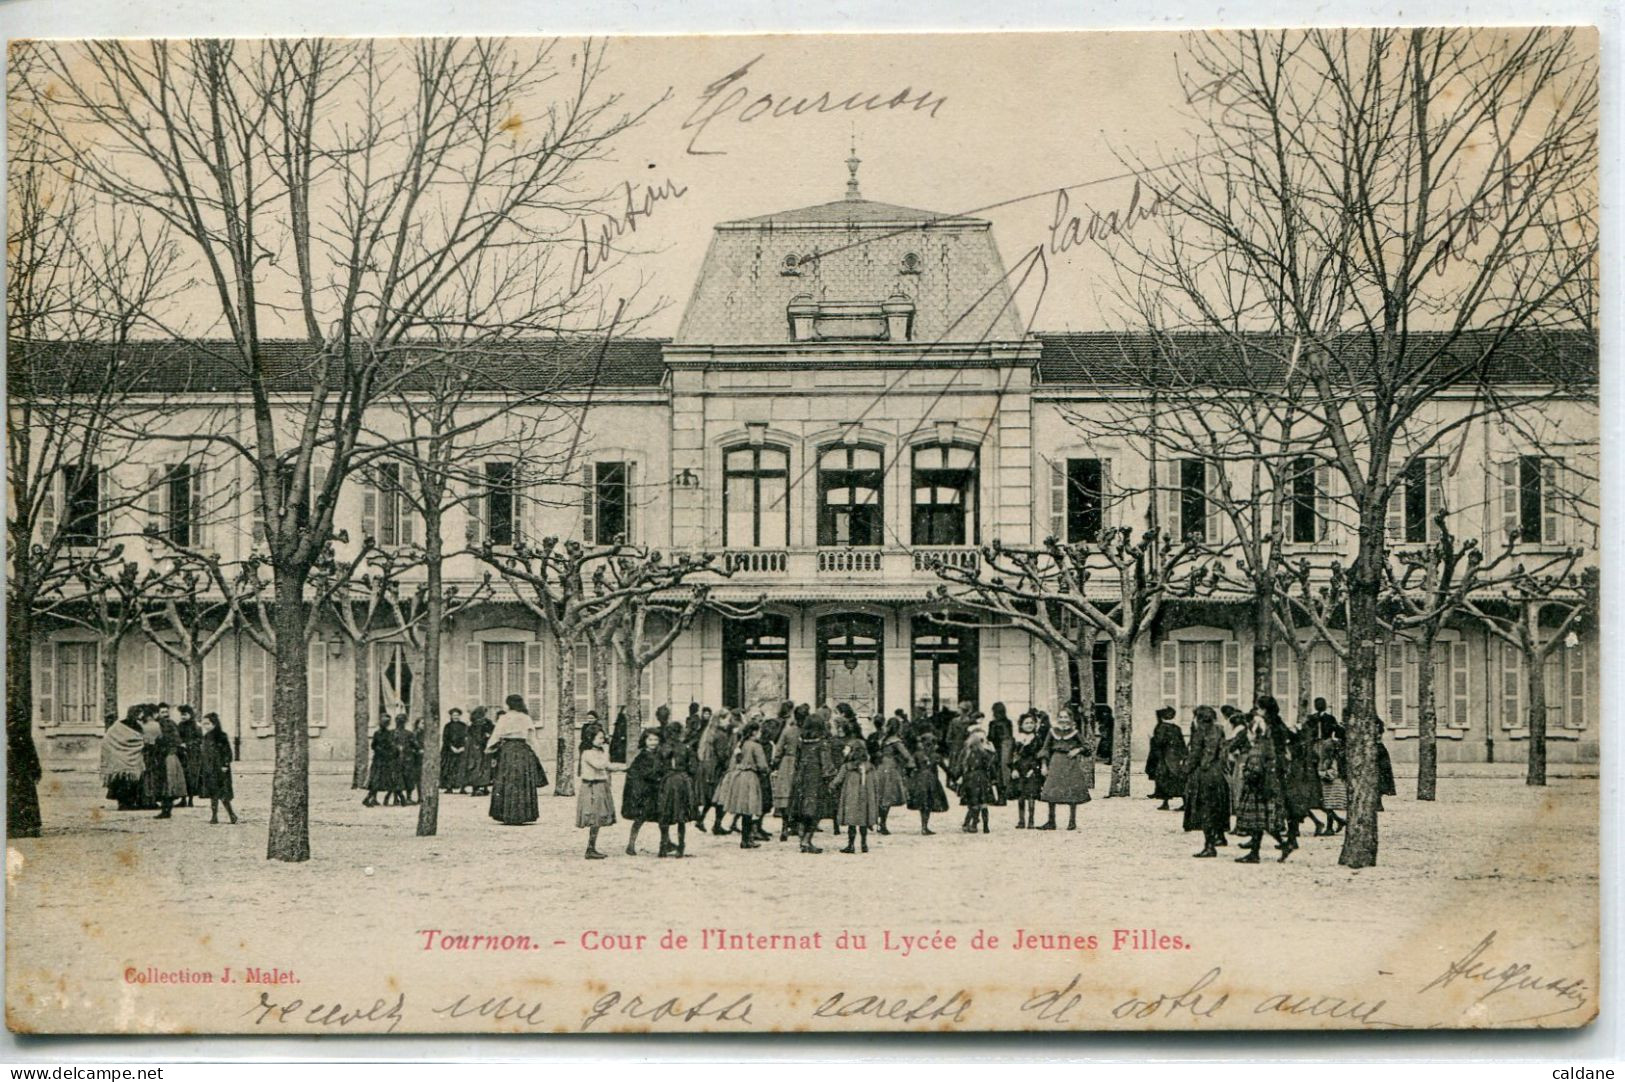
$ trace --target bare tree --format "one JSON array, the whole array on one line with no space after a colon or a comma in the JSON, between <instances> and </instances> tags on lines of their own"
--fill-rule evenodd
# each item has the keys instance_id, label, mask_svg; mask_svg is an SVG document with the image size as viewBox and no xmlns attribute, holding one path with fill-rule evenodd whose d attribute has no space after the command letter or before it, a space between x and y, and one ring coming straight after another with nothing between
<instances>
[{"instance_id":1,"label":"bare tree","mask_svg":"<svg viewBox=\"0 0 1625 1082\"><path fill-rule=\"evenodd\" d=\"M936 564L936 574L947 582L936 589L948 611L933 618L946 623L961 623L952 613L955 607L1022 630L1088 670L1097 636L1105 635L1114 645L1115 672L1113 748L1110 795L1129 796L1135 650L1144 632L1155 620L1165 601L1172 596L1192 596L1211 588L1215 569L1201 560L1206 548L1192 541L1173 542L1155 526L1136 536L1128 526L1106 529L1096 543L1066 544L1050 537L1041 548L986 545L976 568Z\"/></svg>"},{"instance_id":2,"label":"bare tree","mask_svg":"<svg viewBox=\"0 0 1625 1082\"><path fill-rule=\"evenodd\" d=\"M1137 296L1161 296L1156 326L1235 336L1264 331L1274 336L1283 394L1292 388L1305 424L1324 433L1317 452L1339 477L1357 543L1341 578L1346 590L1350 818L1339 862L1354 868L1373 865L1378 854L1375 678L1387 560L1385 517L1397 478L1479 417L1509 413L1547 396L1519 394L1502 373L1527 349L1528 332L1573 326L1573 292L1594 290L1596 137L1598 101L1594 37L1570 30L1415 30L1214 33L1190 39L1184 75L1199 134L1197 153L1148 173L1170 212L1166 233L1120 242L1118 263ZM1547 388L1573 376L1555 369L1532 381ZM1457 405L1448 415L1428 412L1447 393Z\"/></svg>"},{"instance_id":3,"label":"bare tree","mask_svg":"<svg viewBox=\"0 0 1625 1082\"><path fill-rule=\"evenodd\" d=\"M192 310L226 331L228 341L203 347L233 374L248 399L249 435L240 437L226 420L201 436L236 456L251 472L271 578L276 752L267 857L298 862L310 857L305 638L310 629L307 582L333 542L335 509L345 478L389 450L366 441L366 417L378 401L414 377L416 343L425 338L465 345L579 328L594 281L572 273L568 256L580 221L610 194L585 189L578 172L646 113L598 90L604 54L599 45L427 39L407 44L334 40L93 42L40 46L40 65L18 87L34 128L58 150L64 175L182 237L204 278ZM297 344L278 348L269 334L286 321L297 327ZM177 317L170 333L192 337Z\"/></svg>"}]
</instances>

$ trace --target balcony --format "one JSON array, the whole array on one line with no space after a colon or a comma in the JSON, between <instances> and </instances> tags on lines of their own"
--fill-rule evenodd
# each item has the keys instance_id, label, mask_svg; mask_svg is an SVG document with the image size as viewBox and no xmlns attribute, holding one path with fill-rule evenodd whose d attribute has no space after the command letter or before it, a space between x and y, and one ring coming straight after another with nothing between
<instances>
[{"instance_id":1,"label":"balcony","mask_svg":"<svg viewBox=\"0 0 1625 1082\"><path fill-rule=\"evenodd\" d=\"M924 582L936 580L935 567L940 564L974 572L979 567L979 551L972 546L933 546L924 548L878 548L730 549L725 551L720 562L734 582L771 581L813 584L855 579L874 582Z\"/></svg>"},{"instance_id":2,"label":"balcony","mask_svg":"<svg viewBox=\"0 0 1625 1082\"><path fill-rule=\"evenodd\" d=\"M877 574L883 571L885 553L879 549L818 549L817 554L817 573L822 574Z\"/></svg>"},{"instance_id":3,"label":"balcony","mask_svg":"<svg viewBox=\"0 0 1625 1082\"><path fill-rule=\"evenodd\" d=\"M736 575L782 575L786 572L788 563L788 553L781 549L735 549L724 552L723 562L728 571Z\"/></svg>"},{"instance_id":4,"label":"balcony","mask_svg":"<svg viewBox=\"0 0 1625 1082\"><path fill-rule=\"evenodd\" d=\"M912 550L914 572L932 573L937 564L973 573L979 567L979 552L977 548L969 546L917 548Z\"/></svg>"}]
</instances>

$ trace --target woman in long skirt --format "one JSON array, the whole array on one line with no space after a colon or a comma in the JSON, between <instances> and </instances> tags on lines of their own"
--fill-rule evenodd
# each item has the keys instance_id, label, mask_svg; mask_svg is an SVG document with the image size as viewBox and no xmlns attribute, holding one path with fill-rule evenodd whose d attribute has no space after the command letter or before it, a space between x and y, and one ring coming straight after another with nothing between
<instances>
[{"instance_id":1,"label":"woman in long skirt","mask_svg":"<svg viewBox=\"0 0 1625 1082\"><path fill-rule=\"evenodd\" d=\"M232 771L233 755L231 741L223 730L217 713L210 712L204 718L209 727L203 737L199 754L200 766L200 787L197 795L206 797L210 800L211 824L217 824L219 807L223 804L232 825L240 822L232 806L234 795Z\"/></svg>"},{"instance_id":2,"label":"woman in long skirt","mask_svg":"<svg viewBox=\"0 0 1625 1082\"><path fill-rule=\"evenodd\" d=\"M763 790L768 771L766 754L759 740L760 726L759 722L747 722L742 731L738 747L733 753L731 765L720 781L715 796L716 803L740 825L741 849L758 848L759 840L767 840L769 836L759 834L759 823L764 807Z\"/></svg>"},{"instance_id":3,"label":"woman in long skirt","mask_svg":"<svg viewBox=\"0 0 1625 1082\"><path fill-rule=\"evenodd\" d=\"M139 707L131 707L124 719L115 721L105 729L101 747L101 777L106 787L107 798L117 801L118 810L131 810L141 807L141 780L145 770L145 749Z\"/></svg>"},{"instance_id":4,"label":"woman in long skirt","mask_svg":"<svg viewBox=\"0 0 1625 1082\"><path fill-rule=\"evenodd\" d=\"M835 822L838 828L844 826L847 830L847 844L840 852L854 854L854 843L861 837L862 853L868 853L868 832L879 820L879 805L876 781L876 770L870 763L866 744L861 741L847 746L840 779Z\"/></svg>"},{"instance_id":5,"label":"woman in long skirt","mask_svg":"<svg viewBox=\"0 0 1625 1082\"><path fill-rule=\"evenodd\" d=\"M539 817L538 789L541 777L540 767L529 739L533 722L522 708L505 710L497 719L485 749L494 759L488 816L506 825L523 825L535 822Z\"/></svg>"},{"instance_id":6,"label":"woman in long skirt","mask_svg":"<svg viewBox=\"0 0 1625 1082\"><path fill-rule=\"evenodd\" d=\"M488 795L492 781L491 761L484 750L494 729L494 724L486 708L480 705L474 708L471 715L469 735L462 776L462 783L473 796Z\"/></svg>"},{"instance_id":7,"label":"woman in long skirt","mask_svg":"<svg viewBox=\"0 0 1625 1082\"><path fill-rule=\"evenodd\" d=\"M909 778L909 792L908 807L918 812L920 817L920 834L931 835L936 833L929 828L930 815L948 810L948 800L939 775L941 759L936 734L931 731L918 732L913 769Z\"/></svg>"},{"instance_id":8,"label":"woman in long skirt","mask_svg":"<svg viewBox=\"0 0 1625 1082\"><path fill-rule=\"evenodd\" d=\"M181 743L177 724L164 713L159 717L160 735L156 746L158 757L162 763L161 786L159 795L161 810L157 818L171 818L172 806L179 801L184 801L188 794L186 776L181 760Z\"/></svg>"},{"instance_id":9,"label":"woman in long skirt","mask_svg":"<svg viewBox=\"0 0 1625 1082\"><path fill-rule=\"evenodd\" d=\"M794 707L791 715L782 728L773 753L772 790L776 808L781 820L780 842L785 841L790 831L795 827L796 819L790 800L801 736L801 728L807 717L807 707L803 704Z\"/></svg>"},{"instance_id":10,"label":"woman in long skirt","mask_svg":"<svg viewBox=\"0 0 1625 1082\"><path fill-rule=\"evenodd\" d=\"M1242 764L1242 789L1236 808L1235 831L1249 837L1237 862L1258 863L1263 834L1268 834L1275 840L1280 851L1279 861L1286 861L1292 850L1284 838L1284 801L1274 742L1270 736L1264 712L1258 709L1253 716L1250 743Z\"/></svg>"},{"instance_id":11,"label":"woman in long skirt","mask_svg":"<svg viewBox=\"0 0 1625 1082\"><path fill-rule=\"evenodd\" d=\"M666 762L659 797L659 819L661 834L660 857L674 856L678 858L686 856L686 826L695 817L696 803L694 781L699 765L684 736L682 723L673 722L662 735L661 750ZM677 838L675 845L671 840L669 830L676 826Z\"/></svg>"},{"instance_id":12,"label":"woman in long skirt","mask_svg":"<svg viewBox=\"0 0 1625 1082\"><path fill-rule=\"evenodd\" d=\"M1321 785L1322 798L1321 805L1327 816L1327 834L1337 834L1347 822L1343 814L1347 808L1347 781L1344 763L1344 752L1342 742L1334 735L1318 742L1314 749L1314 760Z\"/></svg>"},{"instance_id":13,"label":"woman in long skirt","mask_svg":"<svg viewBox=\"0 0 1625 1082\"><path fill-rule=\"evenodd\" d=\"M1063 712L1054 725L1046 754L1046 777L1039 797L1049 805L1047 822L1036 829L1056 830L1056 805L1066 805L1069 810L1068 831L1077 831L1077 805L1090 801L1093 776L1093 749L1088 747L1069 710Z\"/></svg>"},{"instance_id":14,"label":"woman in long skirt","mask_svg":"<svg viewBox=\"0 0 1625 1082\"><path fill-rule=\"evenodd\" d=\"M605 855L595 849L599 830L616 822L609 781L611 773L626 770L624 765L615 763L610 759L608 751L609 737L601 726L592 726L584 734L585 746L581 748L578 760L578 777L576 826L590 830L584 857L591 860L605 859Z\"/></svg>"},{"instance_id":15,"label":"woman in long skirt","mask_svg":"<svg viewBox=\"0 0 1625 1082\"><path fill-rule=\"evenodd\" d=\"M886 721L880 743L879 763L875 777L876 795L879 809L877 832L881 835L889 835L887 818L891 808L905 805L908 800L907 779L913 768L913 756L909 753L902 736L902 723L898 717L894 716Z\"/></svg>"},{"instance_id":16,"label":"woman in long skirt","mask_svg":"<svg viewBox=\"0 0 1625 1082\"><path fill-rule=\"evenodd\" d=\"M1182 796L1187 749L1184 735L1173 721L1176 712L1173 707L1163 706L1156 711L1157 723L1153 731L1145 771L1155 782L1151 798L1160 800L1159 810L1169 810L1169 799Z\"/></svg>"},{"instance_id":17,"label":"woman in long skirt","mask_svg":"<svg viewBox=\"0 0 1625 1082\"><path fill-rule=\"evenodd\" d=\"M193 708L187 704L179 708L180 719L178 725L182 766L186 776L187 795L184 806L192 807L202 785L202 756L204 731L197 721Z\"/></svg>"},{"instance_id":18,"label":"woman in long skirt","mask_svg":"<svg viewBox=\"0 0 1625 1082\"><path fill-rule=\"evenodd\" d=\"M384 793L384 805L389 804L395 788L396 768L395 741L387 724L387 716L380 719L380 727L373 734L370 741L371 753L368 781L368 793L362 802L364 806L373 807L378 805L377 794L381 789Z\"/></svg>"},{"instance_id":19,"label":"woman in long skirt","mask_svg":"<svg viewBox=\"0 0 1625 1082\"><path fill-rule=\"evenodd\" d=\"M629 856L636 856L636 839L641 826L646 822L658 822L661 785L664 777L665 763L661 751L661 736L658 730L652 728L642 731L642 746L628 767L622 794L621 815L631 823L626 851Z\"/></svg>"},{"instance_id":20,"label":"woman in long skirt","mask_svg":"<svg viewBox=\"0 0 1625 1082\"><path fill-rule=\"evenodd\" d=\"M1220 730L1214 710L1204 704L1196 708L1194 714L1195 721L1186 762L1184 830L1201 830L1204 838L1203 849L1193 857L1210 858L1217 856L1216 847L1225 844L1225 832L1229 829L1231 801L1225 762L1225 738Z\"/></svg>"},{"instance_id":21,"label":"woman in long skirt","mask_svg":"<svg viewBox=\"0 0 1625 1082\"><path fill-rule=\"evenodd\" d=\"M813 844L813 836L821 819L834 817L831 783L835 781L840 762L826 735L825 723L820 715L812 715L802 730L796 761L796 771L791 787L790 802L797 819L801 838L800 851L804 853L821 853L822 849Z\"/></svg>"}]
</instances>

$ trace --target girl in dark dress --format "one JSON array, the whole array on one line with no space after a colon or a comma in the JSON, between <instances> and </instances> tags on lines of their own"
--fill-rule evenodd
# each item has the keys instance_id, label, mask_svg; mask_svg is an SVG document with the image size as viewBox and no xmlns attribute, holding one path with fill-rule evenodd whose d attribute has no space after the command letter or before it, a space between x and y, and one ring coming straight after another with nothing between
<instances>
[{"instance_id":1,"label":"girl in dark dress","mask_svg":"<svg viewBox=\"0 0 1625 1082\"><path fill-rule=\"evenodd\" d=\"M839 782L836 821L837 828L844 826L847 830L847 844L840 852L854 854L854 844L861 838L862 853L868 853L868 832L879 820L879 806L876 785L876 771L870 761L865 740L847 746Z\"/></svg>"},{"instance_id":2,"label":"girl in dark dress","mask_svg":"<svg viewBox=\"0 0 1625 1082\"><path fill-rule=\"evenodd\" d=\"M998 769L997 753L988 744L985 732L978 727L969 731L960 753L956 771L956 788L966 813L962 828L965 832L976 833L979 824L982 833L990 833L989 814L986 805L994 799L994 778Z\"/></svg>"},{"instance_id":3,"label":"girl in dark dress","mask_svg":"<svg viewBox=\"0 0 1625 1082\"><path fill-rule=\"evenodd\" d=\"M442 731L441 751L439 764L440 776L440 786L443 792L450 793L460 790L463 785L462 775L463 763L466 755L469 729L463 720L461 710L454 709L449 712L448 720Z\"/></svg>"},{"instance_id":4,"label":"girl in dark dress","mask_svg":"<svg viewBox=\"0 0 1625 1082\"><path fill-rule=\"evenodd\" d=\"M204 733L195 716L192 706L184 705L179 708L178 731L182 766L186 776L187 794L182 806L193 807L202 783L202 750Z\"/></svg>"},{"instance_id":5,"label":"girl in dark dress","mask_svg":"<svg viewBox=\"0 0 1625 1082\"><path fill-rule=\"evenodd\" d=\"M914 766L909 779L909 808L919 812L922 836L936 833L928 828L931 813L948 811L947 797L938 773L941 760L935 732L922 730L917 736L917 746L914 755Z\"/></svg>"},{"instance_id":6,"label":"girl in dark dress","mask_svg":"<svg viewBox=\"0 0 1625 1082\"><path fill-rule=\"evenodd\" d=\"M1187 749L1184 735L1174 722L1175 708L1166 706L1158 709L1156 713L1157 723L1153 732L1145 772L1154 782L1154 790L1150 798L1160 800L1159 810L1169 810L1169 799L1183 796L1183 782Z\"/></svg>"},{"instance_id":7,"label":"girl in dark dress","mask_svg":"<svg viewBox=\"0 0 1625 1082\"><path fill-rule=\"evenodd\" d=\"M1010 780L1008 788L1012 797L1018 804L1018 830L1036 826L1036 802L1043 786L1044 746L1038 735L1038 717L1030 712L1020 718L1010 746Z\"/></svg>"},{"instance_id":8,"label":"girl in dark dress","mask_svg":"<svg viewBox=\"0 0 1625 1082\"><path fill-rule=\"evenodd\" d=\"M1002 701L993 703L992 712L987 724L987 743L996 756L997 762L993 783L994 797L991 803L1002 806L1009 800L1011 745L1015 726L1008 715L1007 706Z\"/></svg>"},{"instance_id":9,"label":"girl in dark dress","mask_svg":"<svg viewBox=\"0 0 1625 1082\"><path fill-rule=\"evenodd\" d=\"M878 834L889 835L887 820L890 808L906 805L908 798L907 780L913 769L913 758L905 745L902 735L902 721L895 715L885 722L885 728L879 744L880 752L876 778L876 792L879 810Z\"/></svg>"},{"instance_id":10,"label":"girl in dark dress","mask_svg":"<svg viewBox=\"0 0 1625 1082\"><path fill-rule=\"evenodd\" d=\"M826 736L825 722L820 715L812 715L802 731L790 793L790 805L797 818L801 840L800 851L804 853L821 853L822 849L813 844L812 839L820 819L834 817L830 788L841 763Z\"/></svg>"},{"instance_id":11,"label":"girl in dark dress","mask_svg":"<svg viewBox=\"0 0 1625 1082\"><path fill-rule=\"evenodd\" d=\"M1053 729L1045 754L1046 777L1039 796L1049 805L1047 822L1036 829L1057 830L1055 818L1056 806L1061 803L1069 807L1069 831L1076 831L1077 804L1089 802L1094 766L1093 751L1067 711L1063 713Z\"/></svg>"},{"instance_id":12,"label":"girl in dark dress","mask_svg":"<svg viewBox=\"0 0 1625 1082\"><path fill-rule=\"evenodd\" d=\"M232 747L230 739L223 730L218 715L210 711L205 717L209 727L201 739L198 757L200 780L198 795L207 797L210 801L211 824L217 824L219 808L223 803L232 825L240 822L233 808Z\"/></svg>"},{"instance_id":13,"label":"girl in dark dress","mask_svg":"<svg viewBox=\"0 0 1625 1082\"><path fill-rule=\"evenodd\" d=\"M382 721L371 737L371 758L368 781L368 793L362 802L364 806L373 807L378 805L377 792L384 791L384 805L388 805L393 794L396 773L395 760L395 741L390 731Z\"/></svg>"},{"instance_id":14,"label":"girl in dark dress","mask_svg":"<svg viewBox=\"0 0 1625 1082\"><path fill-rule=\"evenodd\" d=\"M1292 850L1284 838L1284 818L1281 773L1275 753L1275 743L1270 734L1263 709L1258 709L1253 713L1249 744L1241 766L1241 793L1237 802L1234 829L1250 838L1243 846L1243 855L1236 860L1242 863L1259 863L1262 836L1267 833L1275 840L1280 851L1279 861L1286 861Z\"/></svg>"},{"instance_id":15,"label":"girl in dark dress","mask_svg":"<svg viewBox=\"0 0 1625 1082\"><path fill-rule=\"evenodd\" d=\"M760 723L750 720L741 729L737 748L733 752L731 765L718 784L715 800L733 819L730 830L737 826L741 835L740 848L747 849L759 847L759 841L772 839L760 831L759 822L766 805L763 791L768 784L768 763L766 753L759 740Z\"/></svg>"},{"instance_id":16,"label":"girl in dark dress","mask_svg":"<svg viewBox=\"0 0 1625 1082\"><path fill-rule=\"evenodd\" d=\"M160 730L156 746L157 758L161 766L159 799L161 811L156 818L172 818L172 805L179 801L183 802L188 794L186 776L181 760L181 744L177 724L161 711L158 719Z\"/></svg>"},{"instance_id":17,"label":"girl in dark dress","mask_svg":"<svg viewBox=\"0 0 1625 1082\"><path fill-rule=\"evenodd\" d=\"M626 851L629 856L636 856L636 838L641 827L645 822L658 821L660 792L665 770L664 760L661 754L661 735L657 730L649 729L642 733L643 746L628 767L622 795L621 815L631 823Z\"/></svg>"},{"instance_id":18,"label":"girl in dark dress","mask_svg":"<svg viewBox=\"0 0 1625 1082\"><path fill-rule=\"evenodd\" d=\"M494 724L485 706L474 707L471 717L467 748L463 767L462 784L469 789L471 796L488 795L492 781L491 762L485 750L493 731Z\"/></svg>"},{"instance_id":19,"label":"girl in dark dress","mask_svg":"<svg viewBox=\"0 0 1625 1082\"><path fill-rule=\"evenodd\" d=\"M1224 836L1230 825L1230 794L1225 761L1225 739L1219 728L1213 708L1203 705L1195 709L1195 725L1187 758L1185 793L1184 830L1202 830L1204 838L1203 849L1194 857L1211 858L1217 856L1216 847L1224 843Z\"/></svg>"},{"instance_id":20,"label":"girl in dark dress","mask_svg":"<svg viewBox=\"0 0 1625 1082\"><path fill-rule=\"evenodd\" d=\"M686 856L686 826L697 815L694 779L699 767L695 754L685 739L682 723L673 723L662 735L661 751L665 761L659 799L659 820L661 835L659 857L674 856L680 858ZM674 825L677 831L677 840L674 845L670 838L670 829Z\"/></svg>"},{"instance_id":21,"label":"girl in dark dress","mask_svg":"<svg viewBox=\"0 0 1625 1082\"><path fill-rule=\"evenodd\" d=\"M612 724L609 745L609 753L611 761L618 763L627 763L628 713L623 705L618 710Z\"/></svg>"},{"instance_id":22,"label":"girl in dark dress","mask_svg":"<svg viewBox=\"0 0 1625 1082\"><path fill-rule=\"evenodd\" d=\"M796 815L790 803L790 795L795 774L795 764L800 745L801 727L805 722L807 710L805 704L794 707L792 715L782 728L773 747L771 788L775 807L781 820L780 842L787 840L789 832L796 827Z\"/></svg>"}]
</instances>

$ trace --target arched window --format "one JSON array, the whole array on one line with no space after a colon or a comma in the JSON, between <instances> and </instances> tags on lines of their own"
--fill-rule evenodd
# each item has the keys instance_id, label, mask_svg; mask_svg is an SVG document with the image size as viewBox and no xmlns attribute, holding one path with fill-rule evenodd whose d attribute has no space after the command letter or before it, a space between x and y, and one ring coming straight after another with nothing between
<instances>
[{"instance_id":1,"label":"arched window","mask_svg":"<svg viewBox=\"0 0 1625 1082\"><path fill-rule=\"evenodd\" d=\"M883 544L882 452L878 447L834 445L820 451L818 467L818 545L823 546L877 546Z\"/></svg>"},{"instance_id":2,"label":"arched window","mask_svg":"<svg viewBox=\"0 0 1625 1082\"><path fill-rule=\"evenodd\" d=\"M770 446L741 446L727 449L724 454L724 488L723 497L724 529L723 544L730 547L784 547L788 545L789 523L788 479L788 452L782 448Z\"/></svg>"},{"instance_id":3,"label":"arched window","mask_svg":"<svg viewBox=\"0 0 1625 1082\"><path fill-rule=\"evenodd\" d=\"M915 448L913 455L913 492L912 543L916 545L962 545L979 543L977 496L979 484L979 462L977 448L948 444L930 444Z\"/></svg>"}]
</instances>

